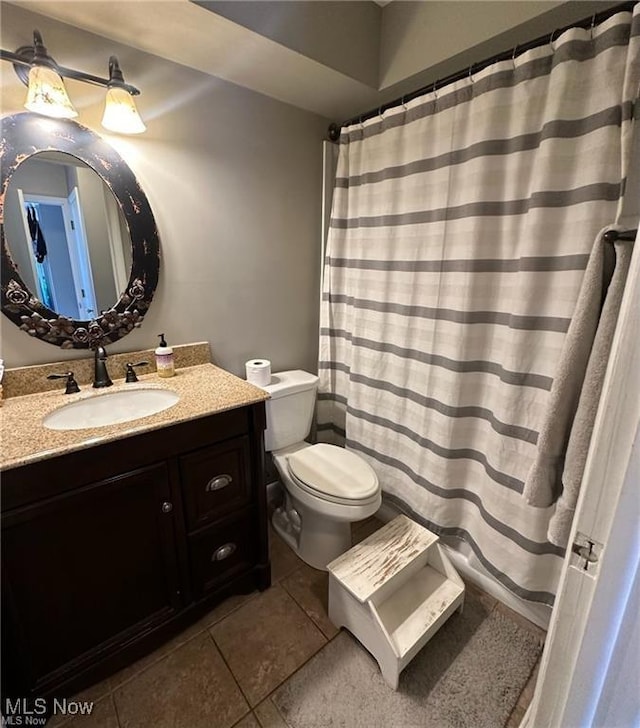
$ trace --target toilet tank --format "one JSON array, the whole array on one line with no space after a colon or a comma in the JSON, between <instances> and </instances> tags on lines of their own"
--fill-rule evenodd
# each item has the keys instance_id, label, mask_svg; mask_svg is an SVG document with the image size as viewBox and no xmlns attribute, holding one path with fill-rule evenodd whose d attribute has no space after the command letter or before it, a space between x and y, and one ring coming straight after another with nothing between
<instances>
[{"instance_id":1,"label":"toilet tank","mask_svg":"<svg viewBox=\"0 0 640 728\"><path fill-rule=\"evenodd\" d=\"M291 370L283 372L272 374L270 385L261 387L272 396L265 404L267 425L265 433L265 450L270 451L278 450L303 441L310 431L314 410L318 377L314 375L301 370Z\"/></svg>"}]
</instances>

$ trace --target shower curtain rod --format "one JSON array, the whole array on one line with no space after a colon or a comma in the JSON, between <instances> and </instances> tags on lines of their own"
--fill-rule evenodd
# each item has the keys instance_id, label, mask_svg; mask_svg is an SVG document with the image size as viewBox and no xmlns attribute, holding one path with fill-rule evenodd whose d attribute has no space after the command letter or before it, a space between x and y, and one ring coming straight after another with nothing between
<instances>
[{"instance_id":1,"label":"shower curtain rod","mask_svg":"<svg viewBox=\"0 0 640 728\"><path fill-rule=\"evenodd\" d=\"M610 243L614 243L618 240L627 241L635 241L637 234L637 229L628 230L619 232L615 230L610 230L605 233L603 237L605 242Z\"/></svg>"},{"instance_id":2,"label":"shower curtain rod","mask_svg":"<svg viewBox=\"0 0 640 728\"><path fill-rule=\"evenodd\" d=\"M340 135L340 128L356 123L361 123L378 115L389 109L403 104L430 91L436 91L448 85L480 71L496 62L513 59L516 55L551 42L554 36L558 35L571 28L591 28L617 13L632 10L639 0L628 1L553 31L548 34L522 44L518 44L512 49L497 54L477 63L473 63L468 67L393 100L367 112L353 117L339 124L334 122L329 127L328 132L330 141L337 141Z\"/></svg>"}]
</instances>

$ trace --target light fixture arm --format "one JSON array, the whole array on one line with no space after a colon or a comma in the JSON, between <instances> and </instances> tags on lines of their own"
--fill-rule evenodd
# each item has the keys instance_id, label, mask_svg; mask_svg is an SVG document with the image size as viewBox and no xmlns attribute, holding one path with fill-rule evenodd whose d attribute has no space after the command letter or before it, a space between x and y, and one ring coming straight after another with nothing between
<instances>
[{"instance_id":1,"label":"light fixture arm","mask_svg":"<svg viewBox=\"0 0 640 728\"><path fill-rule=\"evenodd\" d=\"M24 84L28 86L28 70L33 64L44 65L54 69L60 76L107 88L117 86L124 89L133 96L141 94L139 89L125 82L116 57L112 55L109 60L109 66L110 78L106 78L58 65L48 53L43 43L41 35L38 30L33 30L34 44L30 46L23 46L12 52L0 49L0 59L11 62L17 75Z\"/></svg>"},{"instance_id":2,"label":"light fixture arm","mask_svg":"<svg viewBox=\"0 0 640 728\"><path fill-rule=\"evenodd\" d=\"M34 43L32 49L33 54L32 61L33 64L41 65L45 65L54 69L57 70L57 64L49 54L46 47L44 45L42 37L38 30L34 30L33 35Z\"/></svg>"},{"instance_id":3,"label":"light fixture arm","mask_svg":"<svg viewBox=\"0 0 640 728\"><path fill-rule=\"evenodd\" d=\"M110 56L109 61L109 87L114 87L127 88L127 84L125 84L123 75L116 56Z\"/></svg>"}]
</instances>

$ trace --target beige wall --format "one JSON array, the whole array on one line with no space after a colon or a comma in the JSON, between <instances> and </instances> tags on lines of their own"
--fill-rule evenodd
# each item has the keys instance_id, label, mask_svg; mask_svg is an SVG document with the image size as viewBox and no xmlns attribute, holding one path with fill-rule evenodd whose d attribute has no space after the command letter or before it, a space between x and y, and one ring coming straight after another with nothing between
<instances>
[{"instance_id":1,"label":"beige wall","mask_svg":"<svg viewBox=\"0 0 640 728\"><path fill-rule=\"evenodd\" d=\"M143 90L138 102L149 132L136 138L105 134L100 125L103 90L70 80L66 87L80 113L78 120L110 141L130 165L148 196L159 229L162 257L160 282L149 313L141 328L111 347L112 351L129 351L155 345L157 333L164 331L170 343L209 340L217 363L241 375L244 361L257 356L270 358L275 369L316 367L317 345L322 143L328 120L220 80L39 16L21 8L2 4L1 47L11 49L30 42L33 27L39 29L49 50L59 63L105 76L109 54L117 54L126 78ZM75 356L28 337L2 315L2 354L8 367L66 359ZM25 91L9 65L2 63L2 114L20 111Z\"/></svg>"},{"instance_id":2,"label":"beige wall","mask_svg":"<svg viewBox=\"0 0 640 728\"><path fill-rule=\"evenodd\" d=\"M321 214L322 148L328 120L217 78L2 2L1 46L9 50L31 42L33 28L39 28L52 55L62 64L106 76L108 55L117 53L127 79L142 89L139 105L149 131L140 137L109 136L100 126L103 90L70 80L66 84L80 113L79 120L105 137L126 159L147 193L159 227L162 250L161 280L154 301L143 327L111 347L115 352L151 347L162 330L173 344L208 339L219 364L242 375L244 360L257 356L271 358L275 370L295 367L316 368ZM381 46L382 101L396 97L501 50L599 10L613 2L405 2L397 0L383 8ZM2 316L1 353L9 367L72 357L19 331ZM21 110L25 91L8 63L1 63L1 102L3 114ZM335 58L349 64L349 38L333 36ZM296 14L277 32L291 35L302 19ZM328 53L329 45L315 44L316 54ZM230 54L229 67L247 60ZM269 67L258 69L271 75L278 71Z\"/></svg>"},{"instance_id":3,"label":"beige wall","mask_svg":"<svg viewBox=\"0 0 640 728\"><path fill-rule=\"evenodd\" d=\"M111 195L110 191L105 186L99 176L90 169L80 167L75 170L77 182L81 211L85 229L95 294L98 311L103 310L111 306L118 298L120 290L116 290L113 270L110 239L105 200L105 194Z\"/></svg>"},{"instance_id":4,"label":"beige wall","mask_svg":"<svg viewBox=\"0 0 640 728\"><path fill-rule=\"evenodd\" d=\"M385 88L456 55L513 27L525 22L561 3L555 2L475 2L471 1L453 2L442 1L424 2L408 2L400 0L386 6L383 16L381 39L381 58L380 87ZM474 58L477 62L483 58Z\"/></svg>"},{"instance_id":5,"label":"beige wall","mask_svg":"<svg viewBox=\"0 0 640 728\"><path fill-rule=\"evenodd\" d=\"M329 2L314 0L255 0L251 1L207 0L195 0L196 4L254 31L346 75L377 88L378 78L380 27L383 9L373 2L360 0L336 0Z\"/></svg>"},{"instance_id":6,"label":"beige wall","mask_svg":"<svg viewBox=\"0 0 640 728\"><path fill-rule=\"evenodd\" d=\"M613 6L617 2L571 0L571 2L552 0L528 0L524 1L502 0L430 0L422 2L396 0L385 7L382 16L380 50L380 88L385 101L411 92L511 48L539 37Z\"/></svg>"}]
</instances>

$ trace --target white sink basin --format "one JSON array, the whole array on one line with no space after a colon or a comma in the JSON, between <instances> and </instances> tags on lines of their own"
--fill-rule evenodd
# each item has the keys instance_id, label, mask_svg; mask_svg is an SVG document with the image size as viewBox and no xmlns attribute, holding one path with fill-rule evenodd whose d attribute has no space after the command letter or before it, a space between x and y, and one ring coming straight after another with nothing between
<instances>
[{"instance_id":1,"label":"white sink basin","mask_svg":"<svg viewBox=\"0 0 640 728\"><path fill-rule=\"evenodd\" d=\"M43 426L55 430L74 430L112 425L129 421L148 416L170 408L179 401L179 395L172 391L157 389L130 389L100 394L65 405L48 414L43 420Z\"/></svg>"}]
</instances>

